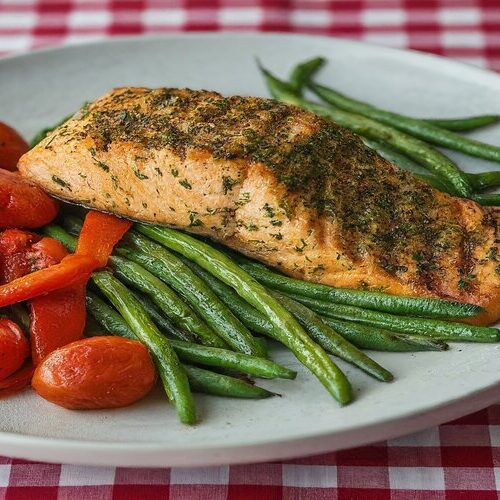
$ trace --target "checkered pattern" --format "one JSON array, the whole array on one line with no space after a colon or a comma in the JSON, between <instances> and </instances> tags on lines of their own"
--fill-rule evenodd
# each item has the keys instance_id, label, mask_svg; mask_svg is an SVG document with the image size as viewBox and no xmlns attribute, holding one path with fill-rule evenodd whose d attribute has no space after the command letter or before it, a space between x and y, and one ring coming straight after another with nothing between
<instances>
[{"instance_id":1,"label":"checkered pattern","mask_svg":"<svg viewBox=\"0 0 500 500\"><path fill-rule=\"evenodd\" d=\"M289 460L276 463L199 468L145 469L89 467L66 465L53 465L0 458L0 499L11 500L29 497L38 500L49 499L144 500L153 499L188 500L250 500L299 499L330 500L337 499L390 500L470 500L498 499L500 487L500 404L462 419L412 435L371 446L306 458Z\"/></svg>"},{"instance_id":2,"label":"checkered pattern","mask_svg":"<svg viewBox=\"0 0 500 500\"><path fill-rule=\"evenodd\" d=\"M371 446L314 457L264 464L191 469L152 469L102 468L36 463L0 457L0 500L24 498L42 499L190 499L337 499L498 499L500 487L500 404L460 420L410 436ZM329 35L362 39L376 43L437 53L500 71L500 0L273 0L167 0L0 0L0 55L44 46L93 40L115 35L202 30L286 31Z\"/></svg>"},{"instance_id":3,"label":"checkered pattern","mask_svg":"<svg viewBox=\"0 0 500 500\"><path fill-rule=\"evenodd\" d=\"M0 0L0 52L22 51L36 47L98 39L116 35L201 30L233 30L292 31L362 39L376 43L431 52L500 70L500 0L257 0Z\"/></svg>"}]
</instances>

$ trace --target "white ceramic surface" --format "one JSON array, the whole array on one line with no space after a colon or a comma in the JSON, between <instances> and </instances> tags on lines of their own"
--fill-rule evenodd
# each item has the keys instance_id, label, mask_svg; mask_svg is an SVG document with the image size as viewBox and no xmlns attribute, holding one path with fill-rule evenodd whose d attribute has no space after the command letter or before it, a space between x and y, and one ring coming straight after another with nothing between
<instances>
[{"instance_id":1,"label":"white ceramic surface","mask_svg":"<svg viewBox=\"0 0 500 500\"><path fill-rule=\"evenodd\" d=\"M164 400L160 390L133 407L111 411L71 412L51 405L28 391L0 402L0 454L54 462L140 466L188 466L259 461L324 452L400 436L479 409L500 400L500 345L456 345L446 353L391 354L375 353L374 357L394 372L397 381L383 385L344 365L355 388L356 402L340 409L324 390L284 349L273 348L274 359L299 370L298 380L261 382L264 386L284 395L280 398L252 402L196 396L202 423L191 428L179 425L172 408ZM285 75L294 63L310 56L325 55L332 63L321 73L321 80L384 107L420 116L457 116L500 111L500 76L441 58L329 38L281 35L210 35L201 34L122 40L46 51L0 61L0 118L30 136L38 129L51 124L112 87L128 85L161 86L185 86L217 90L227 94L267 95L255 64L255 56L279 75ZM455 155L469 171L484 169L487 163ZM500 126L476 134L500 145Z\"/></svg>"}]
</instances>

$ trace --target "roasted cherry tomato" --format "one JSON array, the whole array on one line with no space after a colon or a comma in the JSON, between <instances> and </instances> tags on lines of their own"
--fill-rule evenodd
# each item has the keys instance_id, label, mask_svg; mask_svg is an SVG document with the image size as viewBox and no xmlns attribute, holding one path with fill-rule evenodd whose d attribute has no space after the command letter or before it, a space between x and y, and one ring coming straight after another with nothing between
<instances>
[{"instance_id":1,"label":"roasted cherry tomato","mask_svg":"<svg viewBox=\"0 0 500 500\"><path fill-rule=\"evenodd\" d=\"M10 170L14 170L16 167L20 157L29 150L29 146L19 133L9 126L4 123L0 122L0 168Z\"/></svg>"},{"instance_id":2,"label":"roasted cherry tomato","mask_svg":"<svg viewBox=\"0 0 500 500\"><path fill-rule=\"evenodd\" d=\"M58 212L58 205L56 201L51 198L40 188L23 179L19 174L0 169L0 228L37 228L49 223L55 218Z\"/></svg>"},{"instance_id":3,"label":"roasted cherry tomato","mask_svg":"<svg viewBox=\"0 0 500 500\"><path fill-rule=\"evenodd\" d=\"M33 375L34 369L33 364L29 363L8 377L0 381L0 397L8 396L20 391L29 385Z\"/></svg>"},{"instance_id":4,"label":"roasted cherry tomato","mask_svg":"<svg viewBox=\"0 0 500 500\"><path fill-rule=\"evenodd\" d=\"M53 352L36 368L32 381L32 386L41 397L55 404L70 409L101 409L127 406L144 397L153 387L155 380L155 368L148 350L141 343L117 337L106 336L89 338L74 342Z\"/></svg>"},{"instance_id":5,"label":"roasted cherry tomato","mask_svg":"<svg viewBox=\"0 0 500 500\"><path fill-rule=\"evenodd\" d=\"M23 364L30 354L30 346L28 341L21 328L14 322L9 319L4 318L0 318L0 380L7 378L19 369Z\"/></svg>"}]
</instances>

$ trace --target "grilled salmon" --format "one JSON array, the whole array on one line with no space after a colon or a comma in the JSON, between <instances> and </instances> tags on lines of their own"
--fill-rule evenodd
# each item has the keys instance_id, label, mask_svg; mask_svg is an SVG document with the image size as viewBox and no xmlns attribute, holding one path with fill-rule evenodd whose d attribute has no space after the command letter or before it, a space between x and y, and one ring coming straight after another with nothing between
<instances>
[{"instance_id":1,"label":"grilled salmon","mask_svg":"<svg viewBox=\"0 0 500 500\"><path fill-rule=\"evenodd\" d=\"M297 278L338 286L383 290L390 293L445 298L475 303L487 309L475 322L486 324L497 320L500 315L499 207L484 208L472 201L443 194L380 157L351 132L309 112L268 99L252 97L225 97L213 92L182 89L117 88L84 108L21 158L19 168L22 174L58 198L145 222L168 225L212 238Z\"/></svg>"}]
</instances>

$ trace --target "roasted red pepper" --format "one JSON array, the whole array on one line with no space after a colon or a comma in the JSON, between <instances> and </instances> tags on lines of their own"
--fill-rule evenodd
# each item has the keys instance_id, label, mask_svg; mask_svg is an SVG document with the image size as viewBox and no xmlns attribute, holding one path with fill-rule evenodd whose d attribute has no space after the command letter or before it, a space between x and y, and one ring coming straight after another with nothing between
<instances>
[{"instance_id":1,"label":"roasted red pepper","mask_svg":"<svg viewBox=\"0 0 500 500\"><path fill-rule=\"evenodd\" d=\"M19 174L0 169L0 228L37 228L49 223L55 218L58 212L58 205L56 201L51 198L40 188L23 179Z\"/></svg>"},{"instance_id":2,"label":"roasted red pepper","mask_svg":"<svg viewBox=\"0 0 500 500\"><path fill-rule=\"evenodd\" d=\"M56 349L82 338L86 319L85 284L78 284L49 293L35 298L30 302L31 318L30 331L32 358L35 367L49 354Z\"/></svg>"},{"instance_id":3,"label":"roasted red pepper","mask_svg":"<svg viewBox=\"0 0 500 500\"><path fill-rule=\"evenodd\" d=\"M88 279L92 271L97 268L97 262L95 258L84 255L79 255L71 254L64 258L60 263L44 269L39 270L0 286L0 307L10 305L32 299L41 295L76 284L84 284Z\"/></svg>"},{"instance_id":4,"label":"roasted red pepper","mask_svg":"<svg viewBox=\"0 0 500 500\"><path fill-rule=\"evenodd\" d=\"M0 168L10 170L12 170L16 168L19 158L29 150L29 146L17 131L4 123L0 122Z\"/></svg>"},{"instance_id":5,"label":"roasted red pepper","mask_svg":"<svg viewBox=\"0 0 500 500\"><path fill-rule=\"evenodd\" d=\"M85 292L85 284L77 284L33 298L30 302L31 319L30 328L31 347L33 364L37 365L49 354L54 350L67 344L82 338L86 317ZM67 251L58 241L51 238L44 238L34 245L47 260L58 262L67 256Z\"/></svg>"},{"instance_id":6,"label":"roasted red pepper","mask_svg":"<svg viewBox=\"0 0 500 500\"><path fill-rule=\"evenodd\" d=\"M45 268L60 262L67 254L65 247L55 239L40 236L32 233L16 229L8 229L0 233L0 284L6 283L37 270Z\"/></svg>"},{"instance_id":7,"label":"roasted red pepper","mask_svg":"<svg viewBox=\"0 0 500 500\"><path fill-rule=\"evenodd\" d=\"M82 255L94 256L99 263L99 267L105 267L114 247L128 230L132 227L132 222L124 219L121 219L113 215L94 211L90 211L86 216L83 226L79 235L76 253Z\"/></svg>"}]
</instances>

